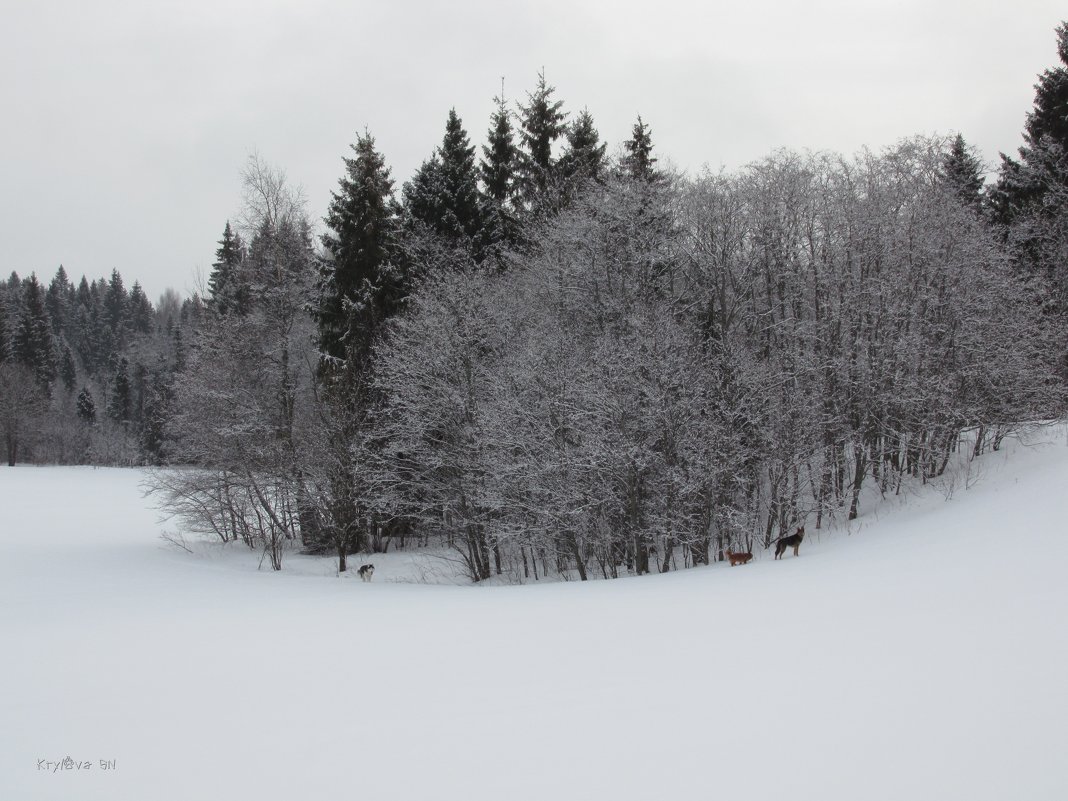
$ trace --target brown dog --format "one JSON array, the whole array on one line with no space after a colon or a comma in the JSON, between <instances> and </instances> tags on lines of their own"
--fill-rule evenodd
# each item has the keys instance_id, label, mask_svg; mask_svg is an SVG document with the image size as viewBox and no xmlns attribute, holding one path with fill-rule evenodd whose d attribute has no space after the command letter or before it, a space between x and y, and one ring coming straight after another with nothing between
<instances>
[{"instance_id":1,"label":"brown dog","mask_svg":"<svg viewBox=\"0 0 1068 801\"><path fill-rule=\"evenodd\" d=\"M798 550L804 538L805 532L803 524L795 534L788 537L781 537L777 539L774 558L778 560L788 547L792 547L795 557L798 556Z\"/></svg>"},{"instance_id":2,"label":"brown dog","mask_svg":"<svg viewBox=\"0 0 1068 801\"><path fill-rule=\"evenodd\" d=\"M753 558L753 554L750 552L737 553L727 550L726 553L728 559L732 567L738 564L744 564L748 562Z\"/></svg>"}]
</instances>

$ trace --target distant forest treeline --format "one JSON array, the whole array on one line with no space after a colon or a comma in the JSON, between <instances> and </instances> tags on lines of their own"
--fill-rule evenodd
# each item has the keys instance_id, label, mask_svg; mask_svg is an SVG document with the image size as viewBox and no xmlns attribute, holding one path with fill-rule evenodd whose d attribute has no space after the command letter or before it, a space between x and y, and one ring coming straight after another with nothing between
<instances>
[{"instance_id":1,"label":"distant forest treeline","mask_svg":"<svg viewBox=\"0 0 1068 801\"><path fill-rule=\"evenodd\" d=\"M205 297L181 301L169 292L154 309L136 284L127 292L120 277L72 286L61 269L48 288L14 275L0 292L3 415L9 460L173 464L154 479L164 503L188 528L263 550L277 570L291 547L336 552L343 571L348 553L430 543L452 547L471 579L614 576L709 563L727 549L764 545L799 522L856 516L862 487L874 481L883 493L940 475L970 429L975 453L997 446L1020 422L1063 414L1068 334L1068 26L1057 30L1061 66L1042 74L1018 159L1004 157L995 183L984 185L982 164L962 137L908 140L880 154L845 157L781 152L735 173L672 174L659 168L650 127L640 117L616 156L609 156L588 110L570 117L544 78L514 111L501 97L479 154L454 110L440 144L398 194L370 133L356 138L318 239L300 198L277 170L254 158L245 169L245 208L223 231Z\"/></svg>"},{"instance_id":2,"label":"distant forest treeline","mask_svg":"<svg viewBox=\"0 0 1068 801\"><path fill-rule=\"evenodd\" d=\"M185 349L203 306L199 298L183 299L168 289L154 307L136 281L128 290L118 270L108 279L88 280L84 275L75 285L61 265L46 288L34 274L21 280L15 272L0 287L0 407L6 462L125 464L159 463L164 457L165 415L175 373L183 369Z\"/></svg>"}]
</instances>

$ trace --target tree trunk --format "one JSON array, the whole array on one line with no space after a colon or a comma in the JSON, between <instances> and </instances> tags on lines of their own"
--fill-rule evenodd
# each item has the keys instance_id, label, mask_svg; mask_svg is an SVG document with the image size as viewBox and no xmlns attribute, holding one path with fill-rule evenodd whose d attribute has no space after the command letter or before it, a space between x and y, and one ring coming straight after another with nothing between
<instances>
[{"instance_id":1,"label":"tree trunk","mask_svg":"<svg viewBox=\"0 0 1068 801\"><path fill-rule=\"evenodd\" d=\"M577 538L572 534L570 538L571 542L574 559L578 570L581 581L588 581L586 566L583 559L577 542Z\"/></svg>"},{"instance_id":2,"label":"tree trunk","mask_svg":"<svg viewBox=\"0 0 1068 801\"><path fill-rule=\"evenodd\" d=\"M854 446L854 453L855 467L851 503L848 517L849 521L857 518L858 514L859 496L867 467L865 451L862 444L858 444Z\"/></svg>"},{"instance_id":3,"label":"tree trunk","mask_svg":"<svg viewBox=\"0 0 1068 801\"><path fill-rule=\"evenodd\" d=\"M337 551L339 563L339 573L344 573L347 569L347 551L346 544L344 541L344 537L339 537L337 544Z\"/></svg>"}]
</instances>

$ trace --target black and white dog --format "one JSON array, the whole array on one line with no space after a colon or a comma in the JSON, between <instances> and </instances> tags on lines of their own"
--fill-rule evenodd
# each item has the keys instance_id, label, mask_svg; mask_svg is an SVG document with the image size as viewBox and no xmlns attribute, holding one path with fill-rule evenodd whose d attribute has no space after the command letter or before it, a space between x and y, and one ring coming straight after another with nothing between
<instances>
[{"instance_id":1,"label":"black and white dog","mask_svg":"<svg viewBox=\"0 0 1068 801\"><path fill-rule=\"evenodd\" d=\"M373 574L375 568L373 564L365 564L360 567L357 572L361 579L368 582L371 581Z\"/></svg>"}]
</instances>

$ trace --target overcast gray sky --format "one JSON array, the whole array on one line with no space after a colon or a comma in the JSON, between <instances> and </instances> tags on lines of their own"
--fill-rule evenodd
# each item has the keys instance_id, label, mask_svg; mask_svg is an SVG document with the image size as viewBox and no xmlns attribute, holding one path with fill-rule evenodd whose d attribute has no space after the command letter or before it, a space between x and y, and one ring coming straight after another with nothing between
<instances>
[{"instance_id":1,"label":"overcast gray sky","mask_svg":"<svg viewBox=\"0 0 1068 801\"><path fill-rule=\"evenodd\" d=\"M192 292L197 270L207 272L224 223L240 206L240 168L253 150L304 186L312 216L321 218L358 130L370 129L399 186L440 141L449 107L455 106L474 141L481 145L502 75L509 98L525 98L542 66L568 111L588 107L612 152L625 139L638 112L651 126L658 155L691 172L704 164L736 168L781 146L852 153L865 145L878 150L909 134L961 132L993 164L999 151L1015 152L1038 73L1056 63L1054 29L1067 11L1054 0L907 0L737 0L723 2L552 0L515 3L463 0L448 3L233 0L28 2L0 2L0 154L0 271L50 277L61 262L72 275L102 276L118 267L128 284L139 279L153 300L166 286Z\"/></svg>"}]
</instances>

